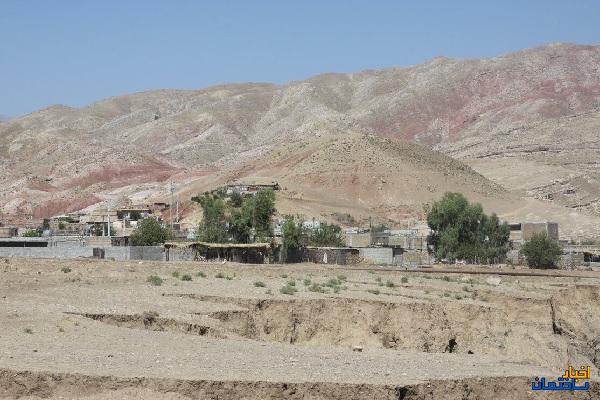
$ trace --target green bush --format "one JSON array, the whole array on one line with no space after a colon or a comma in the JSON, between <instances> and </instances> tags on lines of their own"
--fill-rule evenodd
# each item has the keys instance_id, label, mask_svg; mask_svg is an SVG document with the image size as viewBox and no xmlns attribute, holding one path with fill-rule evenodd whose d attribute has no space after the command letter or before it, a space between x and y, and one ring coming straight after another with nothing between
<instances>
[{"instance_id":1,"label":"green bush","mask_svg":"<svg viewBox=\"0 0 600 400\"><path fill-rule=\"evenodd\" d=\"M341 282L338 280L334 278L332 278L328 280L328 282L324 285L328 287L334 288L338 286L340 286Z\"/></svg>"},{"instance_id":2,"label":"green bush","mask_svg":"<svg viewBox=\"0 0 600 400\"><path fill-rule=\"evenodd\" d=\"M559 259L562 252L561 248L557 242L549 238L545 233L534 234L531 239L524 244L520 252L526 257L528 266L532 268L538 268L542 269L557 268Z\"/></svg>"},{"instance_id":3,"label":"green bush","mask_svg":"<svg viewBox=\"0 0 600 400\"><path fill-rule=\"evenodd\" d=\"M408 283L409 279L408 281L408 277L403 276L401 279L401 283L405 284Z\"/></svg>"},{"instance_id":4,"label":"green bush","mask_svg":"<svg viewBox=\"0 0 600 400\"><path fill-rule=\"evenodd\" d=\"M324 288L320 287L322 286L316 283L312 283L308 290L312 292L321 293L325 293L325 292Z\"/></svg>"},{"instance_id":5,"label":"green bush","mask_svg":"<svg viewBox=\"0 0 600 400\"><path fill-rule=\"evenodd\" d=\"M280 293L288 295L295 295L293 294L297 292L297 289L293 286L286 285L281 288L280 289Z\"/></svg>"},{"instance_id":6,"label":"green bush","mask_svg":"<svg viewBox=\"0 0 600 400\"><path fill-rule=\"evenodd\" d=\"M254 286L257 287L266 287L266 284L264 282L260 281L256 281L255 283L254 281Z\"/></svg>"},{"instance_id":7,"label":"green bush","mask_svg":"<svg viewBox=\"0 0 600 400\"><path fill-rule=\"evenodd\" d=\"M174 277L177 278L179 278L180 274L178 271L174 271L170 274Z\"/></svg>"},{"instance_id":8,"label":"green bush","mask_svg":"<svg viewBox=\"0 0 600 400\"><path fill-rule=\"evenodd\" d=\"M375 295L379 295L380 293L381 292L377 289L370 289L366 291L368 292Z\"/></svg>"},{"instance_id":9,"label":"green bush","mask_svg":"<svg viewBox=\"0 0 600 400\"><path fill-rule=\"evenodd\" d=\"M181 280L184 281L192 281L192 279L191 275L187 274L185 274L181 276Z\"/></svg>"},{"instance_id":10,"label":"green bush","mask_svg":"<svg viewBox=\"0 0 600 400\"><path fill-rule=\"evenodd\" d=\"M393 288L395 287L395 285L393 281L389 280L387 280L386 285L386 287Z\"/></svg>"},{"instance_id":11,"label":"green bush","mask_svg":"<svg viewBox=\"0 0 600 400\"><path fill-rule=\"evenodd\" d=\"M71 268L67 267L62 267L61 270L63 273L68 273L72 271Z\"/></svg>"},{"instance_id":12,"label":"green bush","mask_svg":"<svg viewBox=\"0 0 600 400\"><path fill-rule=\"evenodd\" d=\"M152 275L147 278L147 282L148 282L155 286L159 286L163 283L163 279L158 276L154 275Z\"/></svg>"},{"instance_id":13,"label":"green bush","mask_svg":"<svg viewBox=\"0 0 600 400\"><path fill-rule=\"evenodd\" d=\"M220 272L216 274L215 277L216 278L222 279L226 277L225 276L222 272Z\"/></svg>"},{"instance_id":14,"label":"green bush","mask_svg":"<svg viewBox=\"0 0 600 400\"><path fill-rule=\"evenodd\" d=\"M196 275L197 277L206 278L206 274L202 271L200 271L196 273Z\"/></svg>"}]
</instances>

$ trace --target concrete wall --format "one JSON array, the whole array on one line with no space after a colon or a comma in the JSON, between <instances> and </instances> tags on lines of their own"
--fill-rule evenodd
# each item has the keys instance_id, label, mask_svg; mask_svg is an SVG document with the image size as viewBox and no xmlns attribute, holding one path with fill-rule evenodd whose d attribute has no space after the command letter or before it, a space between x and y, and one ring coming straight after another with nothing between
<instances>
[{"instance_id":1,"label":"concrete wall","mask_svg":"<svg viewBox=\"0 0 600 400\"><path fill-rule=\"evenodd\" d=\"M147 260L160 261L164 260L164 254L162 246L132 246L128 247L113 247L109 249L123 248L124 249L129 249L129 259L134 260Z\"/></svg>"},{"instance_id":2,"label":"concrete wall","mask_svg":"<svg viewBox=\"0 0 600 400\"><path fill-rule=\"evenodd\" d=\"M388 247L374 247L372 248L367 247L359 249L359 255L364 259L369 262L380 264L393 264L393 249Z\"/></svg>"},{"instance_id":3,"label":"concrete wall","mask_svg":"<svg viewBox=\"0 0 600 400\"><path fill-rule=\"evenodd\" d=\"M21 257L44 258L61 258L70 259L84 257L93 257L93 251L94 247L86 246L70 246L62 245L53 247L0 247L0 257ZM129 260L143 260L160 261L164 260L164 254L161 246L133 247L124 247L103 247L105 259L113 259L118 261Z\"/></svg>"},{"instance_id":4,"label":"concrete wall","mask_svg":"<svg viewBox=\"0 0 600 400\"><path fill-rule=\"evenodd\" d=\"M0 247L0 257L22 257L45 258L68 258L91 257L93 256L93 247L75 246L71 247L63 246L59 247Z\"/></svg>"}]
</instances>

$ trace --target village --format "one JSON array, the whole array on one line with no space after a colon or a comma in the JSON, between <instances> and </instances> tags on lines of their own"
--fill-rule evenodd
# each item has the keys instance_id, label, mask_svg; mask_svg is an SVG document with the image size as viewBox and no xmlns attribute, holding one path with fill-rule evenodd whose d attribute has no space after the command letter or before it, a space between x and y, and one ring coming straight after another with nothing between
<instances>
[{"instance_id":1,"label":"village","mask_svg":"<svg viewBox=\"0 0 600 400\"><path fill-rule=\"evenodd\" d=\"M179 222L179 203L161 202L148 204L132 204L112 210L98 209L86 213L78 212L55 216L45 219L28 218L21 226L0 226L0 257L79 258L93 258L119 260L184 261L229 261L247 263L286 263L281 250L285 216L275 216L270 220L272 236L247 243L224 241L217 243L198 240L199 225ZM341 227L341 240L332 245L306 245L294 261L322 264L352 265L362 264L407 268L430 266L437 263L449 263L447 259L436 259L427 238L432 229L424 221L411 227L399 228L369 225ZM575 243L571 240L559 237L559 224L552 222L511 222L510 226L510 248L504 261L512 265L521 265L525 262L519 251L522 245L536 234L543 234L560 244L562 249L559 266L563 269L571 269L577 266L600 266L600 245ZM171 232L172 236L161 244L138 246L129 239L144 219L153 219ZM277 191L281 189L277 182L261 183L235 182L211 191L226 196L254 196L261 191ZM304 232L317 232L328 223L315 218L307 219L300 218L298 222ZM465 263L460 260L451 260L451 263Z\"/></svg>"}]
</instances>

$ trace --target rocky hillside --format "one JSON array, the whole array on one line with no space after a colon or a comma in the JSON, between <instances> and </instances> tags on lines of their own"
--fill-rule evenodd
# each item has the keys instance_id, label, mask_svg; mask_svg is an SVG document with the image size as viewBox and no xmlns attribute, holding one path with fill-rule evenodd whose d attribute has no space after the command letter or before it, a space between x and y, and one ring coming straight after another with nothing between
<instances>
[{"instance_id":1,"label":"rocky hillside","mask_svg":"<svg viewBox=\"0 0 600 400\"><path fill-rule=\"evenodd\" d=\"M537 198L553 207L567 207L598 217L596 164L599 141L597 114L600 110L600 46L581 46L558 44L532 49L484 60L458 60L438 58L417 66L347 74L327 74L283 85L259 84L227 85L192 91L161 90L112 98L78 109L57 105L0 124L0 196L3 200L1 212L45 216L105 202L135 201L165 195L167 179L174 178L183 190L197 180L204 181L217 172L256 163L275 149L296 142L313 142L340 135L367 134L416 142L427 145L467 162L477 171L520 195ZM412 202L394 194L385 200L373 200L375 204L416 204L426 197L416 196ZM368 192L387 178L376 175L373 181L360 181L361 188ZM505 164L526 173L504 176ZM320 189L318 181L313 181L313 190ZM291 147L288 151L301 153L301 149ZM378 159L383 155L374 152L372 157Z\"/></svg>"}]
</instances>

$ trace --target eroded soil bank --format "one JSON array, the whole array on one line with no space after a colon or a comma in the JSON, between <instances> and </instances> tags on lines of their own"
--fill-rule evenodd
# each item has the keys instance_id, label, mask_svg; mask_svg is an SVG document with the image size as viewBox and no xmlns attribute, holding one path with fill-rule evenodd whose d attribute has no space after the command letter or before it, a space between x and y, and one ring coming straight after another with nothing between
<instances>
[{"instance_id":1,"label":"eroded soil bank","mask_svg":"<svg viewBox=\"0 0 600 400\"><path fill-rule=\"evenodd\" d=\"M388 400L430 400L441 399L454 400L477 399L510 399L514 400L537 399L593 399L600 397L600 385L594 382L589 393L563 393L557 392L535 393L526 389L529 383L529 379L513 377L435 381L405 386L314 382L296 383L186 380L155 378L120 378L109 376L88 376L80 374L68 374L24 371L16 372L0 368L0 398L37 398L54 399L77 398L112 399L153 399L158 398L181 399L239 399L254 400L277 399L306 399L343 400L361 398Z\"/></svg>"}]
</instances>

